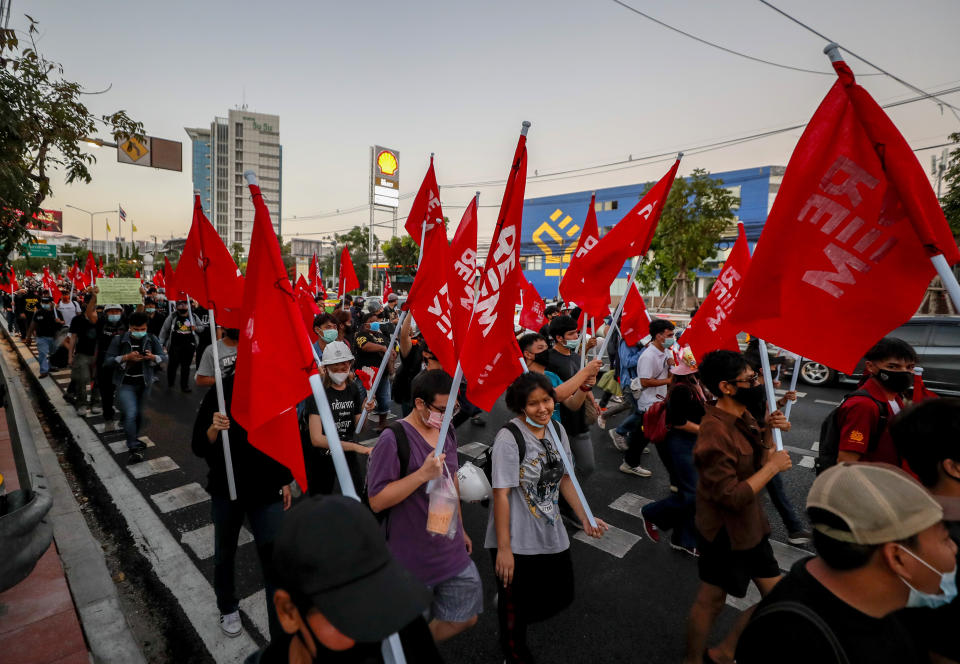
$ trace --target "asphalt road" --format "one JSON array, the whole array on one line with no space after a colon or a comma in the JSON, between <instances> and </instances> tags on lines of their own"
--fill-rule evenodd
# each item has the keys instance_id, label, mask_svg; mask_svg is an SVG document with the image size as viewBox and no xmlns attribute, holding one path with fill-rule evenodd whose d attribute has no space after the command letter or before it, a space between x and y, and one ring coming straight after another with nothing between
<instances>
[{"instance_id":1,"label":"asphalt road","mask_svg":"<svg viewBox=\"0 0 960 664\"><path fill-rule=\"evenodd\" d=\"M571 547L577 586L575 603L558 617L530 628L530 644L542 662L676 662L682 654L686 616L698 584L695 559L669 548L665 537L657 545L644 536L636 511L644 501L660 499L669 492L666 474L656 452L646 455L644 464L655 472L652 478L639 478L618 472L621 456L614 448L606 431L592 429L598 469L583 486L594 513L616 529L599 543L581 541L573 530ZM207 463L191 454L190 438L196 410L205 390L196 387L189 395L168 387L163 374L146 405L144 433L151 443L144 463L125 466L138 489L148 497L169 530L183 545L211 584L213 576L213 545L209 498L204 491ZM475 628L440 646L449 663L499 662L494 601L496 586L489 554L481 547L489 510L473 503L463 508L466 530L477 544L473 556L485 584L485 610ZM849 388L812 388L800 386L801 397L793 409L793 429L784 438L795 464L784 476L788 496L801 513L813 476L812 464L821 421ZM265 601L255 549L244 532L237 559L237 589L245 625L259 642L266 632ZM463 462L490 444L499 427L510 417L499 402L482 428L466 422L457 432ZM98 416L86 418L107 446L113 443L118 460L124 463L123 433ZM727 606L717 624L717 639L728 628L744 604ZM766 498L775 542L786 543L786 530ZM803 551L789 546L775 547L785 569ZM53 377L63 389L69 381L69 373L55 372ZM611 418L614 427L624 414Z\"/></svg>"}]
</instances>

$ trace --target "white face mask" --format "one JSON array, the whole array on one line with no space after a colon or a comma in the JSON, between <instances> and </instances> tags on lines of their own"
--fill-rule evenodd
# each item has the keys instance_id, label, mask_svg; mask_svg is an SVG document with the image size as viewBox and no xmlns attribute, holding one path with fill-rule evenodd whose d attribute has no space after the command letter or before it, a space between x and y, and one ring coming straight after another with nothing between
<instances>
[{"instance_id":1,"label":"white face mask","mask_svg":"<svg viewBox=\"0 0 960 664\"><path fill-rule=\"evenodd\" d=\"M334 384L339 385L345 383L349 376L349 373L345 372L328 372L329 377Z\"/></svg>"},{"instance_id":2,"label":"white face mask","mask_svg":"<svg viewBox=\"0 0 960 664\"><path fill-rule=\"evenodd\" d=\"M957 597L958 591L956 580L957 567L949 572L941 572L902 545L897 546L940 577L940 594L931 594L918 590L901 578L903 582L910 590L906 607L925 607L934 608L948 604Z\"/></svg>"}]
</instances>

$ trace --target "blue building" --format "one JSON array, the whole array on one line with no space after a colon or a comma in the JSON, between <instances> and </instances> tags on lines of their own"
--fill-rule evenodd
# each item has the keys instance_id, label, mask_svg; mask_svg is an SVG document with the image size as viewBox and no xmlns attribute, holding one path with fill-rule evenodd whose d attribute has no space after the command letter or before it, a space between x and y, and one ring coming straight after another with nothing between
<instances>
[{"instance_id":1,"label":"blue building","mask_svg":"<svg viewBox=\"0 0 960 664\"><path fill-rule=\"evenodd\" d=\"M200 192L201 204L205 215L209 218L213 218L211 209L212 197L210 165L211 143L210 130L205 128L187 128L186 130L191 140L192 150L192 177L194 190Z\"/></svg>"},{"instance_id":2,"label":"blue building","mask_svg":"<svg viewBox=\"0 0 960 664\"><path fill-rule=\"evenodd\" d=\"M576 248L582 225L587 213L592 191L577 192L524 200L521 246L521 265L527 278L545 299L556 298L560 281ZM712 178L722 181L725 187L741 199L736 218L743 221L751 248L759 237L785 170L783 166L766 166L711 174ZM595 207L601 236L624 217L637 203L651 182L597 190ZM729 234L719 243L717 257L705 265L705 270L698 273L696 293L699 298L705 296L717 272L716 268L726 256L736 235L736 225L731 225ZM611 296L623 295L633 264L626 263L620 275L611 286Z\"/></svg>"}]
</instances>

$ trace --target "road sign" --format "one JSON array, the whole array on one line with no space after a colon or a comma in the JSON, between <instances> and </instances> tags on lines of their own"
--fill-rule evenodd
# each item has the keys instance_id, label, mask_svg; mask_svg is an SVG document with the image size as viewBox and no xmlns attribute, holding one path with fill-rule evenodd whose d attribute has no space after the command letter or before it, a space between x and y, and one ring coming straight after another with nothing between
<instances>
[{"instance_id":1,"label":"road sign","mask_svg":"<svg viewBox=\"0 0 960 664\"><path fill-rule=\"evenodd\" d=\"M120 141L117 146L117 162L177 171L182 171L182 143L150 136L140 139L133 137Z\"/></svg>"},{"instance_id":2,"label":"road sign","mask_svg":"<svg viewBox=\"0 0 960 664\"><path fill-rule=\"evenodd\" d=\"M33 257L57 258L57 249L56 245L44 244L30 244L28 247L28 256Z\"/></svg>"}]
</instances>

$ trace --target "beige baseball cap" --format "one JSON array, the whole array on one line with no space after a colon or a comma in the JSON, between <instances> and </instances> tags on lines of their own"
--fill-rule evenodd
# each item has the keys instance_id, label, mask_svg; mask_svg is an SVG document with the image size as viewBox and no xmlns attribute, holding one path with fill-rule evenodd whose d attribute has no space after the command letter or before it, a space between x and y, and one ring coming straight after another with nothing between
<instances>
[{"instance_id":1,"label":"beige baseball cap","mask_svg":"<svg viewBox=\"0 0 960 664\"><path fill-rule=\"evenodd\" d=\"M807 508L819 508L836 516L848 526L849 530L843 530L824 524L812 523L814 529L835 540L865 545L874 545L906 539L934 525L943 519L943 508L923 486L904 471L892 465L880 463L844 463L831 467L817 477L808 494Z\"/></svg>"}]
</instances>

